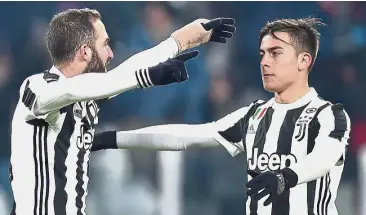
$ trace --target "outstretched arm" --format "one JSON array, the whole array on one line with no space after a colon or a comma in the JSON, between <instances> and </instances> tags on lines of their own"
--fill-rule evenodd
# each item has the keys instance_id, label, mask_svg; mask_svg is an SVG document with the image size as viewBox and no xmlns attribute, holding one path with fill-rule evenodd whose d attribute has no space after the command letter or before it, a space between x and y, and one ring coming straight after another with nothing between
<instances>
[{"instance_id":1,"label":"outstretched arm","mask_svg":"<svg viewBox=\"0 0 366 215\"><path fill-rule=\"evenodd\" d=\"M150 49L137 54L133 56L112 70L106 73L87 73L53 82L48 83L43 80L31 77L25 80L22 85L20 91L20 96L23 102L31 111L36 117L61 108L78 101L99 99L117 95L128 90L140 87L152 87L151 78L148 74L150 70L154 70L166 72L166 69L160 69L158 63L176 55L178 52L178 46L173 38L169 38L158 45ZM164 66L160 64L160 67Z\"/></svg>"},{"instance_id":2,"label":"outstretched arm","mask_svg":"<svg viewBox=\"0 0 366 215\"><path fill-rule=\"evenodd\" d=\"M135 130L125 131L117 131L119 132L111 131L96 134L92 149L94 151L104 149L142 149L166 151L180 151L192 148L214 147L221 145L212 136L211 124L190 125L182 124L169 124L163 125L153 126Z\"/></svg>"},{"instance_id":3,"label":"outstretched arm","mask_svg":"<svg viewBox=\"0 0 366 215\"><path fill-rule=\"evenodd\" d=\"M241 136L240 123L242 119L247 113L251 106L247 106L227 115L219 120L211 123L191 125L185 124L170 124L153 126L135 130L125 131L109 131L96 134L92 148L92 152L103 149L114 149L118 148L123 149L148 149L155 150L178 151L193 148L199 148L214 147L222 145L234 156L242 151L239 145L242 138Z\"/></svg>"},{"instance_id":4,"label":"outstretched arm","mask_svg":"<svg viewBox=\"0 0 366 215\"><path fill-rule=\"evenodd\" d=\"M199 19L189 24L174 32L169 39L150 49L135 55L109 72L102 74L85 74L51 83L33 84L29 79L25 80L21 87L20 95L24 104L32 113L36 117L41 115L45 115L50 112L61 108L78 101L99 99L111 97L115 96L125 91L139 87L147 87L155 85L162 85L167 84L165 79L162 83L153 83L149 68L166 61L189 48L192 48L209 41L226 43L226 39L232 37L232 32L235 32L234 20L229 18L218 18L213 20ZM173 77L179 82L184 81L186 77ZM154 79L159 80L168 77L163 74ZM171 61L168 67L176 66ZM160 71L164 69L158 67L154 69ZM176 76L174 73L169 76Z\"/></svg>"}]
</instances>

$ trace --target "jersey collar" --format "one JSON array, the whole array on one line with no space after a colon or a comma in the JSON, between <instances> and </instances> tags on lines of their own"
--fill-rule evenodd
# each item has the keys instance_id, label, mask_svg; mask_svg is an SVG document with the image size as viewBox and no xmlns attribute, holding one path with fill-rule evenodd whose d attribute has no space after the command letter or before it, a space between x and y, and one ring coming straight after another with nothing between
<instances>
[{"instance_id":1,"label":"jersey collar","mask_svg":"<svg viewBox=\"0 0 366 215\"><path fill-rule=\"evenodd\" d=\"M272 103L272 108L275 109L277 108L282 109L293 109L301 107L307 104L311 101L318 96L318 94L314 88L310 88L310 91L302 97L296 101L292 103L286 104L277 103L274 97L270 100Z\"/></svg>"},{"instance_id":2,"label":"jersey collar","mask_svg":"<svg viewBox=\"0 0 366 215\"><path fill-rule=\"evenodd\" d=\"M49 71L49 73L51 73L59 75L60 79L65 79L66 77L60 70L53 65Z\"/></svg>"}]
</instances>

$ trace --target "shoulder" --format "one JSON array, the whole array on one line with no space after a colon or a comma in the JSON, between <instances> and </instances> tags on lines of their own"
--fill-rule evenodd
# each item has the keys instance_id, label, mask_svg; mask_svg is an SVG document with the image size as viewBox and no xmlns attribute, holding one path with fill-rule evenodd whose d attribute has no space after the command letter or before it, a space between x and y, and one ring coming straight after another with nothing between
<instances>
[{"instance_id":1,"label":"shoulder","mask_svg":"<svg viewBox=\"0 0 366 215\"><path fill-rule=\"evenodd\" d=\"M347 112L344 108L343 104L339 103L334 104L329 102L328 102L324 108L319 112L318 117L320 123L323 124L329 124L332 122L336 124L334 125L345 124L350 124L350 120L349 116Z\"/></svg>"},{"instance_id":2,"label":"shoulder","mask_svg":"<svg viewBox=\"0 0 366 215\"><path fill-rule=\"evenodd\" d=\"M348 114L344 108L343 104L341 103L332 103L331 101L323 99L322 97L318 96L318 97L315 103L317 103L318 109L318 115L320 118L327 119L334 119L345 121L343 120L348 120L349 118Z\"/></svg>"},{"instance_id":3,"label":"shoulder","mask_svg":"<svg viewBox=\"0 0 366 215\"><path fill-rule=\"evenodd\" d=\"M24 79L20 88L20 92L22 95L22 92L28 88L30 88L34 91L38 91L47 86L48 83L54 82L59 80L59 75L53 73L49 73L49 72L47 69L46 71L32 75Z\"/></svg>"},{"instance_id":4,"label":"shoulder","mask_svg":"<svg viewBox=\"0 0 366 215\"><path fill-rule=\"evenodd\" d=\"M330 137L341 140L343 138L349 138L349 134L351 129L351 123L350 118L347 112L344 108L343 104L339 103L334 104L328 101L327 102L326 107L322 109L319 113L317 118L320 125L321 132L322 131L328 133L329 137Z\"/></svg>"}]
</instances>

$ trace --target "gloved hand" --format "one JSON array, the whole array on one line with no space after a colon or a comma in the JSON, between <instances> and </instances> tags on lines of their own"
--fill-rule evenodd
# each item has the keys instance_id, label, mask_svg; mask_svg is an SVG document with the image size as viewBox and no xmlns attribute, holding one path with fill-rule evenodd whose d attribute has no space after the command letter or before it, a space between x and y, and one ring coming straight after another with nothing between
<instances>
[{"instance_id":1,"label":"gloved hand","mask_svg":"<svg viewBox=\"0 0 366 215\"><path fill-rule=\"evenodd\" d=\"M189 52L178 55L174 58L170 58L164 62L160 63L157 65L150 67L146 70L142 70L136 71L136 77L141 88L145 88L153 86L161 85L165 85L173 83L180 83L187 80L189 77L185 66L185 62L199 55L199 51L195 50L190 52Z\"/></svg>"},{"instance_id":2,"label":"gloved hand","mask_svg":"<svg viewBox=\"0 0 366 215\"><path fill-rule=\"evenodd\" d=\"M253 197L255 201L258 201L264 197L269 194L269 196L264 202L264 206L266 206L277 200L278 198L285 190L295 186L297 183L297 176L290 168L286 168L278 171L268 171L263 173L259 173L252 170L248 170L248 174L253 178L246 185L248 189L247 195Z\"/></svg>"},{"instance_id":3,"label":"gloved hand","mask_svg":"<svg viewBox=\"0 0 366 215\"><path fill-rule=\"evenodd\" d=\"M174 32L170 35L175 39L178 44L179 48L179 52L182 52L190 48L192 48L209 41L221 43L226 43L228 38L232 38L233 34L236 29L234 25L236 21L232 18L216 18L211 20L203 19L198 19L190 23Z\"/></svg>"}]
</instances>

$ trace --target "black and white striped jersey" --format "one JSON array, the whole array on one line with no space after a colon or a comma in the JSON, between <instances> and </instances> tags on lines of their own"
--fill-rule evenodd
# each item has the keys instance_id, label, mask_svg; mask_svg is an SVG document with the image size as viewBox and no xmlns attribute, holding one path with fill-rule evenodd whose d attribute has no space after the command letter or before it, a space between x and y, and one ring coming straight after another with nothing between
<instances>
[{"instance_id":1,"label":"black and white striped jersey","mask_svg":"<svg viewBox=\"0 0 366 215\"><path fill-rule=\"evenodd\" d=\"M266 102L262 101L257 101L230 114L214 123L218 129L215 138L221 144L234 156L242 152L246 152L248 169L262 172L272 170L277 170L289 167L299 174L299 180L296 186L284 192L280 197L279 201L268 206L263 206L266 196L257 202L248 197L246 204L247 215L338 215L335 203L338 188L344 166L344 158L349 139L350 127L349 117L340 104L332 104L319 97L312 87L310 92L296 102L289 104L280 104L275 102L274 98ZM330 156L333 152L333 146L341 149L338 162L334 162L333 167L323 173L316 172L316 166L321 164L323 156ZM323 150L322 152L315 156L315 151ZM317 178L311 175L323 174ZM252 179L248 174L248 180Z\"/></svg>"},{"instance_id":2,"label":"black and white striped jersey","mask_svg":"<svg viewBox=\"0 0 366 215\"><path fill-rule=\"evenodd\" d=\"M95 126L98 122L98 113L99 109L97 101L86 101L74 103L55 111L42 115L36 116L32 110L37 93L46 89L46 85L59 81L65 77L53 66L49 72L33 75L26 79L20 89L20 97L14 115L12 123L11 152L11 184L14 196L14 203L13 214L31 215L81 215L85 214L89 168L89 161Z\"/></svg>"}]
</instances>

